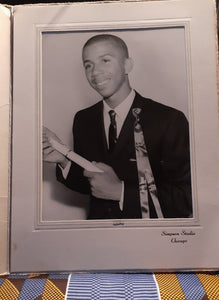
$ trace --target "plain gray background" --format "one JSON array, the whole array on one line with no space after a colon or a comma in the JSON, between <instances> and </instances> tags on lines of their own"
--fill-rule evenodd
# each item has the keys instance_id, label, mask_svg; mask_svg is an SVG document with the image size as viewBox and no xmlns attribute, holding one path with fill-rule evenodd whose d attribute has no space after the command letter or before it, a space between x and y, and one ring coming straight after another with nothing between
<instances>
[{"instance_id":1,"label":"plain gray background","mask_svg":"<svg viewBox=\"0 0 219 300\"><path fill-rule=\"evenodd\" d=\"M81 56L82 48L85 42L92 36L104 32L102 31L84 31L82 32L53 32L43 33L42 46L42 99L43 125L56 133L63 142L72 147L72 131L73 117L77 111L93 104L102 98L90 87L85 76ZM177 27L175 28L159 28L136 30L124 30L106 31L120 37L125 41L129 49L129 53L134 62L134 67L129 77L132 87L144 96L173 107L183 111L188 118L187 72L186 68L187 64L185 37L185 31L183 27ZM68 189L63 185L56 181L55 170L55 164L43 163L43 195L42 216L45 221L71 220L86 219L86 211L89 203L87 198Z\"/></svg>"}]
</instances>

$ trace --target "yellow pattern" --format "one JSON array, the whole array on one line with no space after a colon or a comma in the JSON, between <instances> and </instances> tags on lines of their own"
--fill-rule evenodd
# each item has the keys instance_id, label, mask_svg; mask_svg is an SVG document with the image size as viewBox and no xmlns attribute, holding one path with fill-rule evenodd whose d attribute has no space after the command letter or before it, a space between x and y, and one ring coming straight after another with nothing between
<instances>
[{"instance_id":1,"label":"yellow pattern","mask_svg":"<svg viewBox=\"0 0 219 300\"><path fill-rule=\"evenodd\" d=\"M17 288L7 279L6 278L0 287L0 299L3 300L17 300L19 295L19 292Z\"/></svg>"},{"instance_id":2,"label":"yellow pattern","mask_svg":"<svg viewBox=\"0 0 219 300\"><path fill-rule=\"evenodd\" d=\"M196 274L202 284L204 288L206 293L209 300L218 300L219 298L219 277L216 275L200 273L198 273Z\"/></svg>"},{"instance_id":3,"label":"yellow pattern","mask_svg":"<svg viewBox=\"0 0 219 300\"><path fill-rule=\"evenodd\" d=\"M47 278L45 285L42 296L42 300L64 300L65 296L58 288L57 286L53 284L53 282L48 279Z\"/></svg>"},{"instance_id":4,"label":"yellow pattern","mask_svg":"<svg viewBox=\"0 0 219 300\"><path fill-rule=\"evenodd\" d=\"M156 279L160 290L161 300L186 300L183 291L175 274L155 274Z\"/></svg>"}]
</instances>

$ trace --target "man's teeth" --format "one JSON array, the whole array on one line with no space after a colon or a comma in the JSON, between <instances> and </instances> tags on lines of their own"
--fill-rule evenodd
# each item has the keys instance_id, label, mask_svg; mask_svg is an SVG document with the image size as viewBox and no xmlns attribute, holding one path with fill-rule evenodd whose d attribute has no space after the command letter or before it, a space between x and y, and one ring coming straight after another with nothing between
<instances>
[{"instance_id":1,"label":"man's teeth","mask_svg":"<svg viewBox=\"0 0 219 300\"><path fill-rule=\"evenodd\" d=\"M106 84L108 80L108 79L101 82L97 82L96 84L97 86L101 86L105 84L105 82Z\"/></svg>"}]
</instances>

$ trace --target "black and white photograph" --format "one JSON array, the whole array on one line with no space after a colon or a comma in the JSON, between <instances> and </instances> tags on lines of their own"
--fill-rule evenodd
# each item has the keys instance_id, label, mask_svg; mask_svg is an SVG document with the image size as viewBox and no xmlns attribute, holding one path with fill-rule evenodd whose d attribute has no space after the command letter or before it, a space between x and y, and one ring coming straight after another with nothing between
<instances>
[{"instance_id":1,"label":"black and white photograph","mask_svg":"<svg viewBox=\"0 0 219 300\"><path fill-rule=\"evenodd\" d=\"M130 30L49 32L44 32L42 36L42 89L43 143L43 187L42 216L43 220L112 219L166 219L193 218L190 160L188 82L187 74L188 60L186 49L185 26L175 27L139 28ZM79 154L78 160L75 161L74 153Z\"/></svg>"}]
</instances>

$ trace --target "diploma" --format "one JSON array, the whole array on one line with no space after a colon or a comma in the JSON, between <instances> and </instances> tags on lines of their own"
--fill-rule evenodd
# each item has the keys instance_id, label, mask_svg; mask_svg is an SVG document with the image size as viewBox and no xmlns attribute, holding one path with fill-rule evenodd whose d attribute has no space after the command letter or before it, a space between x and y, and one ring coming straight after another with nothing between
<instances>
[{"instance_id":1,"label":"diploma","mask_svg":"<svg viewBox=\"0 0 219 300\"><path fill-rule=\"evenodd\" d=\"M52 147L56 150L61 153L65 156L70 160L74 162L86 170L92 172L102 172L104 171L100 169L93 164L92 163L81 156L74 152L65 145L64 145L60 143L56 140L52 138L49 138L49 141Z\"/></svg>"}]
</instances>

